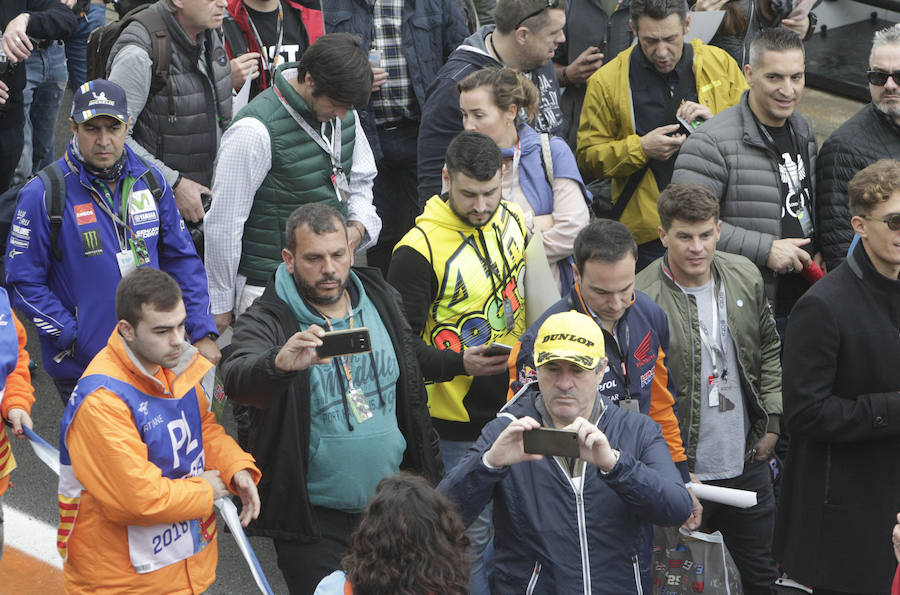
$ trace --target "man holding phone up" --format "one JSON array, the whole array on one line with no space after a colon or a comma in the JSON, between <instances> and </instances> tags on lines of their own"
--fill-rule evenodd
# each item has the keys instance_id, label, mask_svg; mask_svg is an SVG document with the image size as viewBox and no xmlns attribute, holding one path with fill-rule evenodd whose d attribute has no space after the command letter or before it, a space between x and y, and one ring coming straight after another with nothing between
<instances>
[{"instance_id":1,"label":"man holding phone up","mask_svg":"<svg viewBox=\"0 0 900 595\"><path fill-rule=\"evenodd\" d=\"M312 594L320 580L337 569L360 515L380 480L402 468L420 473L434 483L443 475L436 438L426 404L425 392L411 332L399 306L399 297L374 268L351 268L353 258L346 221L335 208L324 203L309 203L298 208L288 217L283 261L261 296L236 321L233 338L221 368L227 394L235 401L252 406L249 446L266 479L260 486L262 514L250 527L251 534L273 537L280 567L292 594ZM329 358L318 357L317 348L325 346L329 332L367 327L371 341Z\"/></svg>"},{"instance_id":2,"label":"man holding phone up","mask_svg":"<svg viewBox=\"0 0 900 595\"><path fill-rule=\"evenodd\" d=\"M523 389L484 430L472 449L437 488L455 500L466 523L473 519L487 502L492 499L496 554L493 589L499 593L591 593L592 584L610 593L641 593L636 546L642 524L651 523L666 526L680 525L690 516L693 505L657 424L647 417L616 407L597 390L607 366L602 330L585 314L565 311L548 317L537 334L534 350L538 381ZM559 427L577 434L578 457L552 456L564 452L540 448L547 456L525 452L525 433Z\"/></svg>"}]
</instances>

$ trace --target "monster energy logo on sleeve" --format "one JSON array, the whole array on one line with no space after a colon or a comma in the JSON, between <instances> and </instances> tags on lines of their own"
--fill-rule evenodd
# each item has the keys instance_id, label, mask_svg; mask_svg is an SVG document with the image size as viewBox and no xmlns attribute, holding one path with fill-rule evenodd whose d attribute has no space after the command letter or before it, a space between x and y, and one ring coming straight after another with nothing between
<instances>
[{"instance_id":1,"label":"monster energy logo on sleeve","mask_svg":"<svg viewBox=\"0 0 900 595\"><path fill-rule=\"evenodd\" d=\"M103 254L103 248L99 230L95 229L81 232L81 239L83 252L86 257L97 256Z\"/></svg>"}]
</instances>

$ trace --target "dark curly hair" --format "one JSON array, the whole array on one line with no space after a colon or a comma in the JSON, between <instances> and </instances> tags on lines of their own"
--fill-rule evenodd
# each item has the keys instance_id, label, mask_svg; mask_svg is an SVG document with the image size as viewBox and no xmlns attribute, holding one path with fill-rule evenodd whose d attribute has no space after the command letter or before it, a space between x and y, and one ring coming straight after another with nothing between
<instances>
[{"instance_id":1,"label":"dark curly hair","mask_svg":"<svg viewBox=\"0 0 900 595\"><path fill-rule=\"evenodd\" d=\"M351 537L349 550L340 563L356 595L466 595L468 591L470 561L467 554L469 543L461 518L449 500L437 491L422 477L406 472L400 472L380 481L373 497L363 513L360 524Z\"/></svg>"}]
</instances>

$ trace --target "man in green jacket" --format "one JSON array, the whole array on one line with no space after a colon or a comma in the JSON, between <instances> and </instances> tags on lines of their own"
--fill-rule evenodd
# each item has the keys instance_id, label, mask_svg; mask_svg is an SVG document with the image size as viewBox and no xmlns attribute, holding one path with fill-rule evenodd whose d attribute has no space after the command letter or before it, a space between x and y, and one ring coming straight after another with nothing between
<instances>
[{"instance_id":1,"label":"man in green jacket","mask_svg":"<svg viewBox=\"0 0 900 595\"><path fill-rule=\"evenodd\" d=\"M650 296L668 315L670 334L669 369L676 388L677 403L685 433L684 445L694 481L757 492L757 504L745 510L705 501L701 527L710 530L720 530L740 572L745 595L775 595L774 582L778 576L772 550L776 506L767 462L779 434L782 409L780 343L758 268L745 257L714 251L721 231L718 199L707 189L695 184L672 184L659 195L658 206L660 220L659 237L668 252L636 276L636 288Z\"/></svg>"},{"instance_id":2,"label":"man in green jacket","mask_svg":"<svg viewBox=\"0 0 900 595\"><path fill-rule=\"evenodd\" d=\"M705 121L738 102L747 85L736 62L724 50L703 44L699 39L686 44L684 37L691 27L684 0L632 0L630 5L631 27L639 43L608 62L589 78L578 131L576 158L585 178L612 178L612 201L628 200L620 219L630 230L639 246L638 271L663 253L656 231L659 221L655 206L658 193L669 184L678 151L687 136L678 119L688 122ZM623 197L624 191L632 175L636 186L631 197Z\"/></svg>"}]
</instances>

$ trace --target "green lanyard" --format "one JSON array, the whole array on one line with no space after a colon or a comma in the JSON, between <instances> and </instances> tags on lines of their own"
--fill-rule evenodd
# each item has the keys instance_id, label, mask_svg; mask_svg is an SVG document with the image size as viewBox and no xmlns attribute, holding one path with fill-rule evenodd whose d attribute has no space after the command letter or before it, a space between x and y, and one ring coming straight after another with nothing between
<instances>
[{"instance_id":1,"label":"green lanyard","mask_svg":"<svg viewBox=\"0 0 900 595\"><path fill-rule=\"evenodd\" d=\"M119 241L120 249L125 250L128 244L128 236L130 229L127 218L131 192L136 181L135 177L127 176L121 180L119 188L120 192L120 210L121 216L117 218L114 214L114 197L111 193L107 184L101 180L95 180L94 187L105 200L107 204L101 204L101 206L108 207L108 213L112 218L118 241ZM119 238L118 229L120 225L123 229L123 237Z\"/></svg>"}]
</instances>

